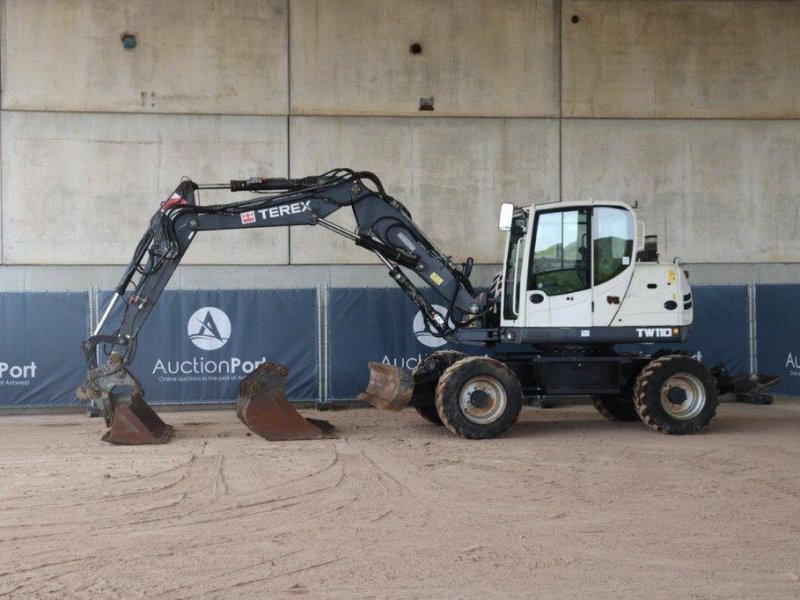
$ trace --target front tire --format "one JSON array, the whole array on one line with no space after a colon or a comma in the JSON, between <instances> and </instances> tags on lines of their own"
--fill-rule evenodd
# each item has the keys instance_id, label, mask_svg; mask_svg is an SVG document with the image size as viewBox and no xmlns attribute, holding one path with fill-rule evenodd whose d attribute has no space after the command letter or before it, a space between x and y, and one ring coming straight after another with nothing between
<instances>
[{"instance_id":1,"label":"front tire","mask_svg":"<svg viewBox=\"0 0 800 600\"><path fill-rule=\"evenodd\" d=\"M715 414L718 403L718 393L715 380L709 371L702 363L688 356L675 354L660 357L651 361L641 372L637 378L634 388L634 407L641 420L653 430L669 434L687 434L694 433L707 426Z\"/></svg>"},{"instance_id":2,"label":"front tire","mask_svg":"<svg viewBox=\"0 0 800 600\"><path fill-rule=\"evenodd\" d=\"M435 377L419 385L415 385L412 401L413 407L422 418L431 423L439 426L443 425L436 408L435 401L435 394L438 381L444 371L453 363L468 356L462 352L454 350L439 350L429 354L415 367L412 374L416 381L423 376L434 374Z\"/></svg>"},{"instance_id":3,"label":"front tire","mask_svg":"<svg viewBox=\"0 0 800 600\"><path fill-rule=\"evenodd\" d=\"M438 382L435 401L438 415L443 423L452 433L468 439L483 439L497 437L509 430L517 420L522 407L523 396L520 383L514 372L503 363L487 357L468 357L454 363L445 370Z\"/></svg>"}]
</instances>

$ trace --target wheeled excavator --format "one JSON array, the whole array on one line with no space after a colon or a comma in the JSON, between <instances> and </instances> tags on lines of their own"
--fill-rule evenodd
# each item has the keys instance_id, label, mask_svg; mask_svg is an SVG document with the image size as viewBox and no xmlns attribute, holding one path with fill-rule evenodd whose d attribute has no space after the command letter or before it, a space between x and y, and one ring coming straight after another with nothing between
<instances>
[{"instance_id":1,"label":"wheeled excavator","mask_svg":"<svg viewBox=\"0 0 800 600\"><path fill-rule=\"evenodd\" d=\"M339 169L301 179L255 178L222 184L198 184L186 178L156 211L93 334L81 345L89 371L77 394L100 407L109 429L103 439L118 444L164 443L173 432L144 401L144 389L129 369L136 353L137 336L197 232L306 225L324 228L373 253L419 310L430 333L455 344L516 349L487 356L469 356L454 350L433 351L413 371L371 362L369 384L359 398L383 409L398 410L411 405L425 418L469 439L498 437L513 426L526 399L571 395L590 395L599 411L609 419L642 421L653 430L673 434L690 434L709 424L719 403L716 378L701 362L681 351L662 351L649 357L614 349L622 343L685 342L693 322L693 297L685 272L676 264L659 264L656 246L645 243L643 227L627 204L595 201L500 207L500 229L507 233L503 268L487 291L479 292L470 282L473 259L458 264L441 252L419 228L403 204L388 194L374 173ZM246 426L266 439L306 439L328 435L325 423L305 419L290 405L283 392L287 367L266 362L242 381L235 411ZM208 206L199 204L199 193L206 188L262 193L244 201ZM356 225L350 230L328 219L341 208L351 209ZM120 324L110 333L102 332L115 305L125 303ZM429 287L445 311L437 310L421 291ZM106 362L99 361L99 349L105 349Z\"/></svg>"}]
</instances>

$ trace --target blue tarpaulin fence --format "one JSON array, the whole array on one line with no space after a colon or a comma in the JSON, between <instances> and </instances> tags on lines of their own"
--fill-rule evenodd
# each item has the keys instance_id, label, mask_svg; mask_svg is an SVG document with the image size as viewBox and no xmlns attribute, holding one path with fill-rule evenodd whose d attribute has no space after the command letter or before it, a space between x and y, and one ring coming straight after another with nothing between
<instances>
[{"instance_id":1,"label":"blue tarpaulin fence","mask_svg":"<svg viewBox=\"0 0 800 600\"><path fill-rule=\"evenodd\" d=\"M759 372L781 376L781 382L772 388L772 392L800 397L800 321L793 314L796 306L800 305L800 285L757 285L756 290L755 307L757 362Z\"/></svg>"},{"instance_id":2,"label":"blue tarpaulin fence","mask_svg":"<svg viewBox=\"0 0 800 600\"><path fill-rule=\"evenodd\" d=\"M237 399L239 382L262 362L269 361L288 365L290 369L286 385L287 397L298 400L319 400L318 304L316 289L296 290L193 290L164 292L149 317L138 338L136 357L131 369L147 391L147 403L214 402ZM120 321L121 303L109 320L115 326ZM102 293L99 305L104 306L112 294Z\"/></svg>"},{"instance_id":3,"label":"blue tarpaulin fence","mask_svg":"<svg viewBox=\"0 0 800 600\"><path fill-rule=\"evenodd\" d=\"M87 294L75 293L0 293L0 406L61 405L77 403L74 392L85 376L85 367L80 350L80 342L85 338L88 324Z\"/></svg>"},{"instance_id":4,"label":"blue tarpaulin fence","mask_svg":"<svg viewBox=\"0 0 800 600\"><path fill-rule=\"evenodd\" d=\"M486 354L484 348L446 344L426 333L416 307L397 289L337 288L328 290L205 290L165 292L142 330L132 371L143 382L150 403L234 401L240 380L262 359L290 365L286 394L293 400L350 400L367 385L369 360L413 368L426 353L447 347L471 354ZM79 345L89 332L91 295L76 293L0 293L0 406L44 406L76 403L74 390L86 372ZM699 355L708 366L723 360L731 372L747 372L753 364L761 372L783 377L775 392L800 397L800 323L791 313L800 300L800 285L759 285L748 291L748 286L694 286L695 323L690 341L682 347ZM659 345L625 346L651 354ZM109 295L100 293L99 304L102 309Z\"/></svg>"}]
</instances>

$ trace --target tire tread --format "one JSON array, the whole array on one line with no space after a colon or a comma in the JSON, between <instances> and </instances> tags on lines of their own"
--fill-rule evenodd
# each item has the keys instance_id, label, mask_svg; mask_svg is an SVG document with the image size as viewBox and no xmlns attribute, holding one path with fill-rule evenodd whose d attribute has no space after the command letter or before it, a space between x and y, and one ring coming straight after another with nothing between
<instances>
[{"instance_id":1,"label":"tire tread","mask_svg":"<svg viewBox=\"0 0 800 600\"><path fill-rule=\"evenodd\" d=\"M651 413L647 405L647 397L650 381L653 375L670 363L676 360L695 360L684 354L667 354L654 359L638 374L634 387L634 407L642 422L654 431L667 434L686 434L695 433L707 425L715 415L718 404L718 395L715 382L706 369L707 375L703 383L707 386L708 401L712 404L711 410L700 419L683 422L680 428L672 428L658 422Z\"/></svg>"}]
</instances>

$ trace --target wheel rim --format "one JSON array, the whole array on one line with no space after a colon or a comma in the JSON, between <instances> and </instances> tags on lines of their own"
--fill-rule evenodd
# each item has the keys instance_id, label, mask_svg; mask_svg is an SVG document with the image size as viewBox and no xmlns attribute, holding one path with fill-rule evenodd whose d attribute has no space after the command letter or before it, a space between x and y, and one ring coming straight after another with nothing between
<instances>
[{"instance_id":1,"label":"wheel rim","mask_svg":"<svg viewBox=\"0 0 800 600\"><path fill-rule=\"evenodd\" d=\"M694 419L703 409L706 403L707 396L705 387L700 379L693 375L686 373L679 373L669 378L662 386L660 397L662 407L669 416L682 421ZM685 395L681 403L677 403L669 398L670 391L677 387ZM673 398L675 393L673 390Z\"/></svg>"},{"instance_id":2,"label":"wheel rim","mask_svg":"<svg viewBox=\"0 0 800 600\"><path fill-rule=\"evenodd\" d=\"M501 383L493 378L485 376L479 376L469 380L462 388L459 397L459 406L461 411L468 420L477 424L489 424L498 419L505 411L507 404L507 397L505 389Z\"/></svg>"}]
</instances>

